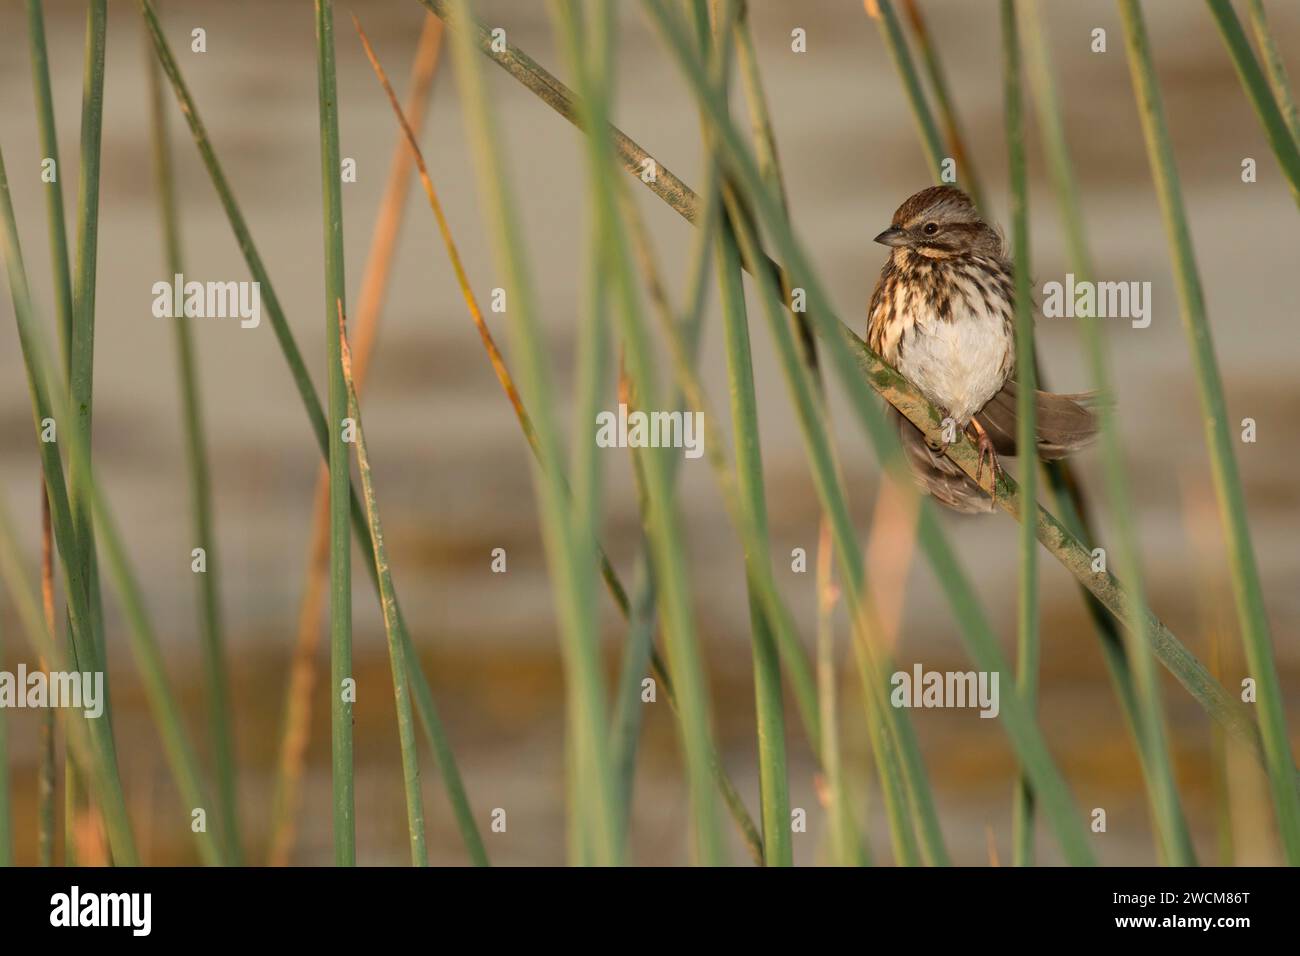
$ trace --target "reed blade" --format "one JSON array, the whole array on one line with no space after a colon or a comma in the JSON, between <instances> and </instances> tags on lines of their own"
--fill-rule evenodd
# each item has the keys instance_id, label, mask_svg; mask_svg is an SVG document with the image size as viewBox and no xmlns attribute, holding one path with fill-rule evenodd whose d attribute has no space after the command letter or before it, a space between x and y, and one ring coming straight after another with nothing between
<instances>
[{"instance_id":1,"label":"reed blade","mask_svg":"<svg viewBox=\"0 0 1300 956\"><path fill-rule=\"evenodd\" d=\"M1005 121L1012 206L1012 247L1014 251L1015 293L1016 371L1019 388L1017 410L1017 448L1025 450L1036 447L1035 369L1028 211L1019 36L1014 0L1001 0L1001 16L1003 43ZM1020 557L1017 644L1017 689L1032 713L1036 708L1040 651L1037 556L1037 543L1032 522L1022 515L1019 531ZM1016 866L1033 865L1034 808L1032 787L1022 776L1015 789L1013 801L1013 859ZM1036 501L1037 462L1031 453L1019 455L1020 492L1025 503Z\"/></svg>"},{"instance_id":2,"label":"reed blade","mask_svg":"<svg viewBox=\"0 0 1300 956\"><path fill-rule=\"evenodd\" d=\"M348 395L342 368L341 347L336 317L346 294L344 270L340 154L332 0L316 0L315 12L321 143L322 208L324 219L325 292L329 414L328 439L330 522L330 673L334 849L336 865L352 866L356 860L353 737L352 649L350 487L350 458L344 432L353 423L348 420Z\"/></svg>"},{"instance_id":3,"label":"reed blade","mask_svg":"<svg viewBox=\"0 0 1300 956\"><path fill-rule=\"evenodd\" d=\"M1166 861L1188 865L1196 861L1186 817L1177 795L1160 706L1160 689L1150 666L1151 626L1140 614L1127 622L1125 660L1132 662L1135 685L1129 696L1119 687L1124 715L1136 742L1158 844ZM1075 275L1079 280L1090 281L1094 273L1085 233L1076 180L1065 135L1062 110L1049 63L1049 54L1036 0L1019 0L1018 12L1023 23L1028 72L1033 79L1040 128ZM1141 558L1121 437L1114 410L1112 378L1100 322L1094 316L1082 319L1083 340L1095 390L1103 397L1097 409L1107 492L1116 516L1117 562L1120 577L1140 604L1145 603Z\"/></svg>"},{"instance_id":4,"label":"reed blade","mask_svg":"<svg viewBox=\"0 0 1300 956\"><path fill-rule=\"evenodd\" d=\"M1145 23L1136 0L1119 0L1127 54L1154 183L1158 195L1179 294L1180 312L1191 350L1219 511L1225 535L1240 627L1250 673L1257 680L1259 727L1277 822L1287 861L1300 866L1300 801L1270 631L1250 530L1243 488L1230 438L1226 403L1170 138ZM1300 186L1299 174L1292 186Z\"/></svg>"},{"instance_id":5,"label":"reed blade","mask_svg":"<svg viewBox=\"0 0 1300 956\"><path fill-rule=\"evenodd\" d=\"M241 862L234 734L229 675L219 598L219 583L221 570L214 524L210 471L193 336L188 320L183 314L174 318L187 472L190 497L192 542L204 555L204 572L197 575L200 639L208 714L208 730L217 784L217 816L229 861L237 865ZM167 276L183 275L180 223L159 66L153 57L147 57L152 144Z\"/></svg>"},{"instance_id":6,"label":"reed blade","mask_svg":"<svg viewBox=\"0 0 1300 956\"><path fill-rule=\"evenodd\" d=\"M397 612L397 601L373 484L373 474L352 373L343 306L338 302L338 319L341 368L348 394L348 416L354 421L357 462L374 548L374 557L380 580L381 607L388 647L394 689L412 865L418 867L427 866L427 850L419 765L409 684L409 666L406 649L410 641L403 636L404 624Z\"/></svg>"}]
</instances>

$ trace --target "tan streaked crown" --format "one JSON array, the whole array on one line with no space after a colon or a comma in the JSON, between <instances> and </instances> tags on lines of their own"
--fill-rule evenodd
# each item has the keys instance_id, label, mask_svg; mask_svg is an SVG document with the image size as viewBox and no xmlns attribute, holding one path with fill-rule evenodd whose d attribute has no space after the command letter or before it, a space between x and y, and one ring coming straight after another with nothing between
<instances>
[{"instance_id":1,"label":"tan streaked crown","mask_svg":"<svg viewBox=\"0 0 1300 956\"><path fill-rule=\"evenodd\" d=\"M909 197L895 212L891 225L904 228L923 216L950 221L964 221L979 220L978 211L969 196L958 188L948 185L940 185L926 188Z\"/></svg>"}]
</instances>

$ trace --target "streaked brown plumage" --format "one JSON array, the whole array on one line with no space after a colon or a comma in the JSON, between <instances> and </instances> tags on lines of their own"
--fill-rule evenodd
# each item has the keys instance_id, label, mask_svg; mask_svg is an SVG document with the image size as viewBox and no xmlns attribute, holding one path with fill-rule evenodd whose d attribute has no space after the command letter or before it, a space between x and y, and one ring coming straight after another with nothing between
<instances>
[{"instance_id":1,"label":"streaked brown plumage","mask_svg":"<svg viewBox=\"0 0 1300 956\"><path fill-rule=\"evenodd\" d=\"M970 428L980 448L981 468L986 460L996 474L999 454L1016 454L1016 402L1014 326L1014 282L1001 235L981 218L967 194L952 186L935 186L916 193L896 210L891 225L875 239L892 248L872 296L868 312L867 342L871 348L913 384L960 429ZM993 510L994 500L939 449L928 445L921 431L891 407L909 465L922 488L948 507L968 514ZM1091 440L1097 431L1094 416L1079 403L1087 397L1037 392L1035 397L1037 454L1044 459L1060 458Z\"/></svg>"}]
</instances>

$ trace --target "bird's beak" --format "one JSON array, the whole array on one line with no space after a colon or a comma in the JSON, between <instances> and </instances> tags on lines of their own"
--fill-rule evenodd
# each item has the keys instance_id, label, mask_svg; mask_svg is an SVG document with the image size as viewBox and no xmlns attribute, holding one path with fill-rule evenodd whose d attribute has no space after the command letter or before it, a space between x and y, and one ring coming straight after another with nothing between
<instances>
[{"instance_id":1,"label":"bird's beak","mask_svg":"<svg viewBox=\"0 0 1300 956\"><path fill-rule=\"evenodd\" d=\"M882 232L874 238L874 241L892 247L899 247L907 244L907 233L902 229L892 225L891 227Z\"/></svg>"}]
</instances>

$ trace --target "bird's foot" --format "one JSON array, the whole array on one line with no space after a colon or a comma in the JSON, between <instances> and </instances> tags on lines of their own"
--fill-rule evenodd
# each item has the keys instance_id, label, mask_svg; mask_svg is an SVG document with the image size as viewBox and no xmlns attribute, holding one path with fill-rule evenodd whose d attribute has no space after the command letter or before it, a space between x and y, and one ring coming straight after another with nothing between
<instances>
[{"instance_id":1,"label":"bird's foot","mask_svg":"<svg viewBox=\"0 0 1300 956\"><path fill-rule=\"evenodd\" d=\"M975 477L976 483L980 483L986 459L988 460L991 479L990 492L995 506L997 502L997 487L1002 475L1002 470L993 441L977 420L972 419L970 423L975 434L978 454L977 468Z\"/></svg>"}]
</instances>

